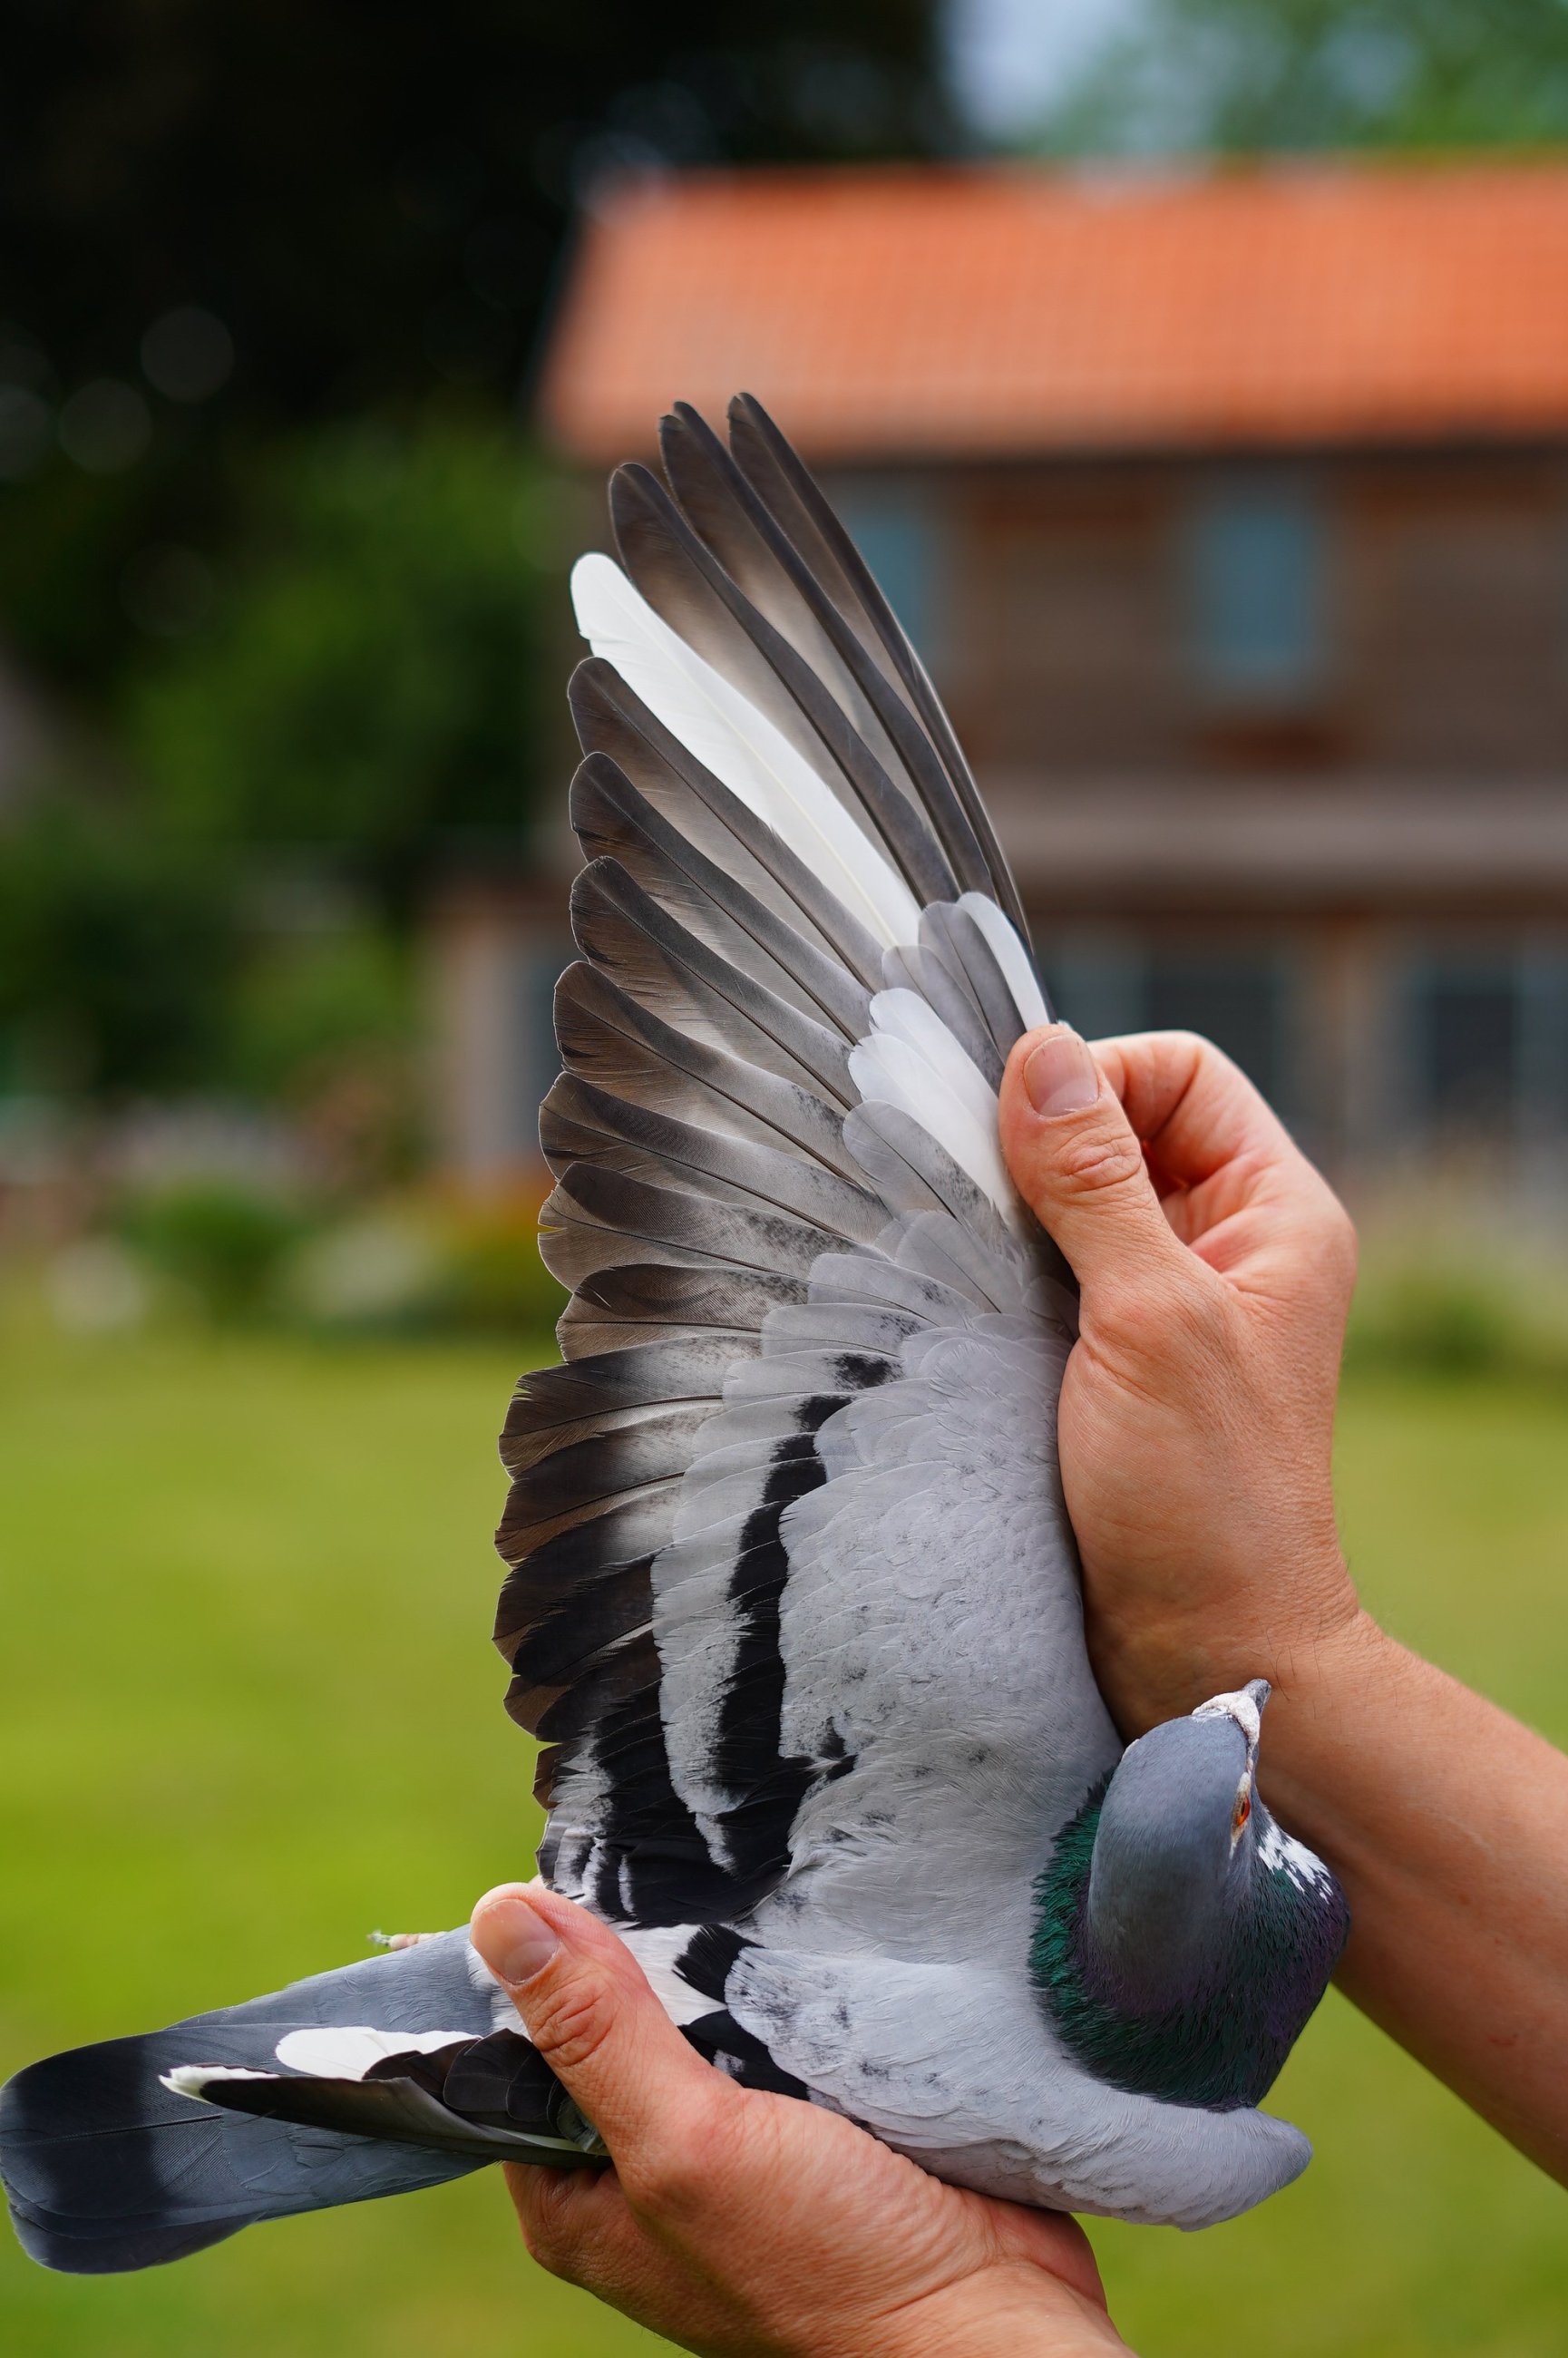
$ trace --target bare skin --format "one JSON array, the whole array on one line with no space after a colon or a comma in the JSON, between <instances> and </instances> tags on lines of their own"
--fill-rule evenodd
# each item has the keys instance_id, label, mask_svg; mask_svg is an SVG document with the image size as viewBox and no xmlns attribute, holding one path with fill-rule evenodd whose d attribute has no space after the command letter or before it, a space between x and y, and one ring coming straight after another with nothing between
<instances>
[{"instance_id":1,"label":"bare skin","mask_svg":"<svg viewBox=\"0 0 1568 2358\"><path fill-rule=\"evenodd\" d=\"M1184 1033L1085 1044L1059 1027L1017 1044L1001 1095L1001 1138L1015 1181L1074 1265L1083 1289L1082 1339L1068 1365L1061 1402L1061 1455L1068 1505L1080 1540L1091 1650L1104 1693L1128 1737L1251 1675L1272 1680L1260 1761L1263 1793L1281 1821L1331 1862L1347 1894L1354 1926L1338 1982L1372 2017L1552 2176L1568 2175L1568 1759L1514 1719L1387 1638L1358 1606L1335 1530L1330 1470L1333 1411L1356 1256L1350 1219L1254 1089L1217 1050ZM1030 1087L1060 1101L1042 1115Z\"/></svg>"},{"instance_id":2,"label":"bare skin","mask_svg":"<svg viewBox=\"0 0 1568 2358\"><path fill-rule=\"evenodd\" d=\"M1338 1545L1330 1478L1334 1410L1356 1252L1349 1217L1250 1086L1219 1052L1188 1035L1147 1035L1096 1044L1053 1026L1018 1043L1002 1085L1000 1136L1013 1177L1080 1279L1083 1326L1063 1385L1059 1428L1064 1482L1081 1551L1090 1648L1107 1700L1128 1737L1254 1675L1273 1682L1261 1755L1263 1790L1281 1821L1331 1861L1350 1898L1354 1927L1339 1980L1360 2006L1550 2172L1568 2173L1568 1760L1521 1725L1386 1638L1360 1608ZM615 2167L602 2173L507 2172L526 2240L542 2263L694 2351L726 2358L1081 2358L1119 2350L1087 2244L1074 2223L947 2189L822 2109L736 2089L685 2047L622 1945L589 1917L537 1887L505 1887L479 1903L473 1936L557 2074L605 2136Z\"/></svg>"},{"instance_id":3,"label":"bare skin","mask_svg":"<svg viewBox=\"0 0 1568 2358\"><path fill-rule=\"evenodd\" d=\"M528 2249L544 2265L705 2358L1099 2358L1126 2349L1109 2322L1088 2244L1073 2222L947 2188L841 2117L792 2099L741 2090L698 2058L672 2026L626 1948L586 1912L533 1885L488 1893L473 1915L474 1943L514 1997L531 2038L611 2148L613 2169L565 2171L509 2166L507 2175Z\"/></svg>"}]
</instances>

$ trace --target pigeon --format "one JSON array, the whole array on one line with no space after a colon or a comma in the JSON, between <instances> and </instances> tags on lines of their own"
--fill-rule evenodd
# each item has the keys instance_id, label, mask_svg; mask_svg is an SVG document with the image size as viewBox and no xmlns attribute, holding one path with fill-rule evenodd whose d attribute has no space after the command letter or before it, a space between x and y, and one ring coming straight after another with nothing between
<instances>
[{"instance_id":1,"label":"pigeon","mask_svg":"<svg viewBox=\"0 0 1568 2358\"><path fill-rule=\"evenodd\" d=\"M589 654L568 689L582 752L570 813L586 860L571 895L578 949L555 1000L561 1068L540 1113L554 1188L541 1214L541 1252L569 1293L557 1364L522 1379L507 1417L498 1644L512 1671L507 1709L539 1742L540 1874L622 1934L687 2040L738 2082L833 2108L953 2184L1036 2205L1195 2228L1236 2215L1296 2177L1310 2155L1301 2132L1260 2108L1340 1954L1348 1914L1331 1871L1271 1818L1257 1790L1266 1682L1258 1678L1123 1746L1094 1678L1056 1452L1055 1402L1077 1327L1074 1275L1015 1192L998 1148L997 1092L1013 1043L1049 1017L1015 884L945 711L887 601L812 476L757 401L738 396L725 440L684 403L661 423L662 470L617 469L609 499L617 554L583 557L572 590ZM91 2273L169 2261L256 2220L418 2188L503 2158L591 2168L606 2152L460 1931L448 1931L161 2031L60 2054L20 2072L0 2099L0 2168L22 2244L49 2266Z\"/></svg>"}]
</instances>

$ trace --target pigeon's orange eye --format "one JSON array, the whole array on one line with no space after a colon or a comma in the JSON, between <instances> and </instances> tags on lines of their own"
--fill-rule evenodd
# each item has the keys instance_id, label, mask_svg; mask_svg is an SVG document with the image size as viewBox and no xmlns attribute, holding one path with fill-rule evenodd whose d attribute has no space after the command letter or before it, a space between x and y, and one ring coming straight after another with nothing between
<instances>
[{"instance_id":1,"label":"pigeon's orange eye","mask_svg":"<svg viewBox=\"0 0 1568 2358\"><path fill-rule=\"evenodd\" d=\"M1245 1826L1250 1815L1251 1806L1249 1795L1244 1791L1238 1799L1233 1817L1233 1830L1238 1832Z\"/></svg>"}]
</instances>

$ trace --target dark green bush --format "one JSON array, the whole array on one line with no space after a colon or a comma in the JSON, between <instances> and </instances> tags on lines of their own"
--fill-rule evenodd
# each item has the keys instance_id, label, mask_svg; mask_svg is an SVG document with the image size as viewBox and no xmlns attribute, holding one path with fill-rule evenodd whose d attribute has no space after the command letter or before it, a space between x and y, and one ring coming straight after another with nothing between
<instances>
[{"instance_id":1,"label":"dark green bush","mask_svg":"<svg viewBox=\"0 0 1568 2358\"><path fill-rule=\"evenodd\" d=\"M509 428L441 424L411 434L365 422L321 430L272 456L253 481L250 525L241 535L220 614L139 682L128 704L131 742L158 809L199 836L258 847L341 873L372 890L393 916L406 917L422 882L433 843L456 836L518 834L527 812L535 731L531 703L535 612L545 531L536 471Z\"/></svg>"},{"instance_id":2,"label":"dark green bush","mask_svg":"<svg viewBox=\"0 0 1568 2358\"><path fill-rule=\"evenodd\" d=\"M238 954L231 871L222 855L152 829L100 800L59 789L42 793L27 816L7 829L0 869L0 1022L12 1036L17 1077L31 1088L98 1098L186 1087L204 1076L219 1052L226 1015L228 986Z\"/></svg>"},{"instance_id":3,"label":"dark green bush","mask_svg":"<svg viewBox=\"0 0 1568 2358\"><path fill-rule=\"evenodd\" d=\"M1375 1264L1358 1292L1347 1338L1346 1365L1353 1368L1383 1368L1459 1377L1487 1375L1568 1379L1568 1325L1513 1271L1458 1265L1435 1254L1422 1264L1379 1271Z\"/></svg>"},{"instance_id":4,"label":"dark green bush","mask_svg":"<svg viewBox=\"0 0 1568 2358\"><path fill-rule=\"evenodd\" d=\"M130 1201L123 1210L119 1225L123 1237L157 1273L189 1292L208 1316L220 1323L254 1318L271 1308L275 1286L287 1255L298 1244L308 1224L301 1211L279 1198L214 1179L164 1187Z\"/></svg>"}]
</instances>

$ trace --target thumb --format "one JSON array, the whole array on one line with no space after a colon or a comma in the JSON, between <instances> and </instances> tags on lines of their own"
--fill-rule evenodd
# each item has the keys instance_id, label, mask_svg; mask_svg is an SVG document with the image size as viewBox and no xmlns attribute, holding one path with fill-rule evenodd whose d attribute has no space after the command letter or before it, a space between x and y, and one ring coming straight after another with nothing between
<instances>
[{"instance_id":1,"label":"thumb","mask_svg":"<svg viewBox=\"0 0 1568 2358\"><path fill-rule=\"evenodd\" d=\"M1168 1268L1180 1249L1155 1194L1138 1138L1086 1042L1068 1026L1058 1024L1032 1031L1017 1042L1008 1062L1000 1097L1000 1136L1004 1157L1018 1190L1069 1261L1087 1297Z\"/></svg>"},{"instance_id":2,"label":"thumb","mask_svg":"<svg viewBox=\"0 0 1568 2358\"><path fill-rule=\"evenodd\" d=\"M630 1950L591 1915L539 1886L507 1885L484 1894L473 1912L470 1935L479 1956L513 1999L532 2043L620 2162L629 2149L646 2161L655 2147L684 2144L684 2115L710 2101L719 2078L687 2044L667 2017Z\"/></svg>"}]
</instances>

